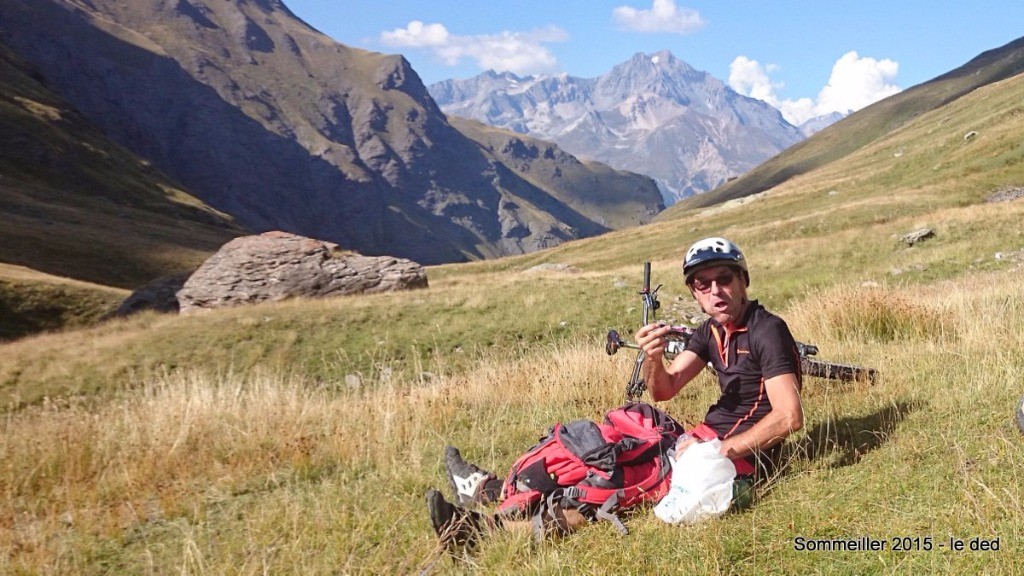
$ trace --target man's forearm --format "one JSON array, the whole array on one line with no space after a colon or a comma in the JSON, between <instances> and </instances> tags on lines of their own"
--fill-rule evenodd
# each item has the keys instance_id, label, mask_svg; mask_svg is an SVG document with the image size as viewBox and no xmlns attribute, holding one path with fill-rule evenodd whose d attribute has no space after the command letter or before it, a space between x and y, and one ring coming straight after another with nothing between
<instances>
[{"instance_id":1,"label":"man's forearm","mask_svg":"<svg viewBox=\"0 0 1024 576\"><path fill-rule=\"evenodd\" d=\"M794 373L787 373L764 380L764 389L772 409L765 417L745 432L724 440L721 453L731 458L746 457L757 451L771 447L780 442L803 426L803 414L799 391L799 381Z\"/></svg>"},{"instance_id":2,"label":"man's forearm","mask_svg":"<svg viewBox=\"0 0 1024 576\"><path fill-rule=\"evenodd\" d=\"M643 376L653 400L658 401L666 400L672 397L674 393L671 389L671 377L665 368L663 361L660 359L647 358L643 365Z\"/></svg>"},{"instance_id":3,"label":"man's forearm","mask_svg":"<svg viewBox=\"0 0 1024 576\"><path fill-rule=\"evenodd\" d=\"M773 411L762 420L746 431L723 441L721 453L730 458L743 458L749 456L757 451L769 448L781 442L800 427L794 428L793 419L788 415L781 414Z\"/></svg>"},{"instance_id":4,"label":"man's forearm","mask_svg":"<svg viewBox=\"0 0 1024 576\"><path fill-rule=\"evenodd\" d=\"M675 358L667 367L661 357L647 358L644 364L643 374L653 399L657 401L667 400L673 397L704 368L705 364L700 358L690 351L684 351Z\"/></svg>"}]
</instances>

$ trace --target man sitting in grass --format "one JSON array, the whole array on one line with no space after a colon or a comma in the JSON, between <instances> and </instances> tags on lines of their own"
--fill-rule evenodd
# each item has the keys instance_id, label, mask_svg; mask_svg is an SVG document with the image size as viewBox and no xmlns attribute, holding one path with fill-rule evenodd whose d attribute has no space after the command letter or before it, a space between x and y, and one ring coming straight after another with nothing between
<instances>
[{"instance_id":1,"label":"man sitting in grass","mask_svg":"<svg viewBox=\"0 0 1024 576\"><path fill-rule=\"evenodd\" d=\"M709 318L696 331L683 352L666 365L664 357L670 327L658 322L641 327L635 339L646 355L643 377L655 402L671 399L710 363L718 377L722 396L709 408L703 422L681 437L676 447L677 456L694 443L718 438L722 441L721 453L735 462L738 478L759 479L767 477L783 440L803 426L800 361L796 344L785 322L748 297L749 275L744 255L734 243L722 238L709 238L696 242L686 253L682 271L692 295ZM463 506L497 501L503 483L497 476L463 460L457 449L447 446L444 463L459 506L447 502L438 490L431 489L426 496L433 527L446 544L472 544L481 527L510 527L518 523L494 516L488 516ZM563 526L572 529L590 520L575 510L564 510Z\"/></svg>"}]
</instances>

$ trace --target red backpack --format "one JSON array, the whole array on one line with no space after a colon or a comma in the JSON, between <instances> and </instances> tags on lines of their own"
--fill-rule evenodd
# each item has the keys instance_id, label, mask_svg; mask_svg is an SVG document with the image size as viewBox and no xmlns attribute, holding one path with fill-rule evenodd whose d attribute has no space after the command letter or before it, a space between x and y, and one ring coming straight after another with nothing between
<instances>
[{"instance_id":1,"label":"red backpack","mask_svg":"<svg viewBox=\"0 0 1024 576\"><path fill-rule=\"evenodd\" d=\"M508 516L533 516L534 528L540 530L545 514L550 514L557 503L563 508L574 507L590 520L603 519L611 521L624 534L629 532L615 513L648 501L656 502L668 492L671 475L667 453L684 431L683 426L666 413L648 404L633 402L608 412L602 425L586 419L554 425L548 435L515 462L502 487L503 498L498 507L499 513Z\"/></svg>"}]
</instances>

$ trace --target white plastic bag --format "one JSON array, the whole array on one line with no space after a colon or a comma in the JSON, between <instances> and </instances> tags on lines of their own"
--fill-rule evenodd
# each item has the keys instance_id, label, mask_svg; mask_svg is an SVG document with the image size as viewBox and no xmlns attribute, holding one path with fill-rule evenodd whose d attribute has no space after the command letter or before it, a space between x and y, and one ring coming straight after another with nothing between
<instances>
[{"instance_id":1,"label":"white plastic bag","mask_svg":"<svg viewBox=\"0 0 1024 576\"><path fill-rule=\"evenodd\" d=\"M719 453L722 441L715 439L707 442L693 444L676 459L670 458L672 469L671 487L669 492L654 508L655 516L668 523L675 524L679 523L692 524L705 519L717 517L725 513L731 503L736 469L732 461Z\"/></svg>"}]
</instances>

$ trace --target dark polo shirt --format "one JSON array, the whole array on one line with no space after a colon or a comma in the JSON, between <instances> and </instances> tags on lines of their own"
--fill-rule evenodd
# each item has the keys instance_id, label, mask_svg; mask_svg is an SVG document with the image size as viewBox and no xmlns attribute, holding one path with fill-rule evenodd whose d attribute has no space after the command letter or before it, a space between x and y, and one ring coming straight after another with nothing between
<instances>
[{"instance_id":1,"label":"dark polo shirt","mask_svg":"<svg viewBox=\"0 0 1024 576\"><path fill-rule=\"evenodd\" d=\"M721 393L719 400L709 408L704 421L723 439L741 433L750 428L772 410L764 385L766 379L793 372L801 382L800 360L795 342L785 322L768 311L756 301L751 301L740 328L728 334L722 325L711 319L703 323L689 340L687 348L713 367L719 378Z\"/></svg>"}]
</instances>

